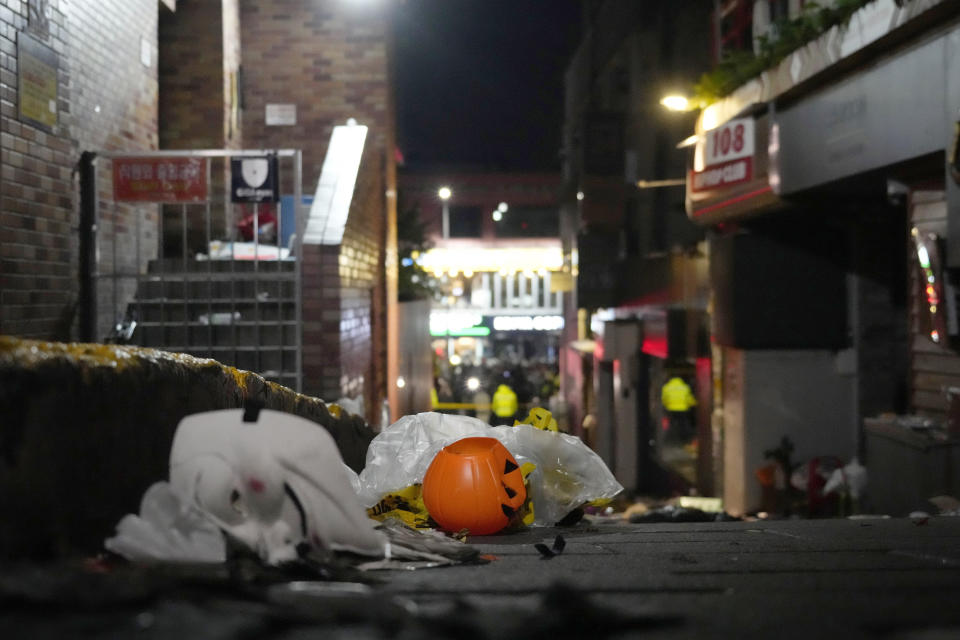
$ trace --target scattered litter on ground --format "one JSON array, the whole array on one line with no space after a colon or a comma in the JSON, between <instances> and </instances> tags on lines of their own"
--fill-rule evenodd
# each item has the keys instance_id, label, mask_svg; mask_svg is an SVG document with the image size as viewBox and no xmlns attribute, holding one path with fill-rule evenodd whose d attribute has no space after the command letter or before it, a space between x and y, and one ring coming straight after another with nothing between
<instances>
[{"instance_id":1,"label":"scattered litter on ground","mask_svg":"<svg viewBox=\"0 0 960 640\"><path fill-rule=\"evenodd\" d=\"M634 513L628 516L627 520L632 523L688 522L719 522L733 521L740 520L724 512L715 513L704 511L700 509L688 508L670 504L658 508Z\"/></svg>"},{"instance_id":2,"label":"scattered litter on ground","mask_svg":"<svg viewBox=\"0 0 960 640\"><path fill-rule=\"evenodd\" d=\"M545 543L536 543L534 546L544 559L550 559L562 553L566 545L566 542L562 535L557 535L554 540L552 547L547 546Z\"/></svg>"},{"instance_id":3,"label":"scattered litter on ground","mask_svg":"<svg viewBox=\"0 0 960 640\"><path fill-rule=\"evenodd\" d=\"M180 421L170 453L170 482L158 481L144 493L139 514L129 514L119 521L115 535L104 542L108 550L133 562L204 563L228 563L239 554L249 563L253 557L266 567L278 567L289 574L315 578L329 574L328 568L351 558L362 570L392 568L406 569L483 562L477 549L435 531L419 531L395 519L381 523L369 518L360 504L348 469L340 456L332 437L322 428L298 416L252 407L242 410L224 410L191 415Z\"/></svg>"},{"instance_id":4,"label":"scattered litter on ground","mask_svg":"<svg viewBox=\"0 0 960 640\"><path fill-rule=\"evenodd\" d=\"M529 424L492 427L475 418L429 412L404 417L377 435L370 444L365 467L359 475L360 499L367 508L376 505L386 496L423 482L427 470L440 450L462 438L485 437L499 440L520 466L529 463L533 468L528 478L528 497L533 509L532 525L551 526L563 520L568 514L590 502L609 499L621 492L622 488L599 456L576 437L539 428ZM542 413L534 418L539 423L549 425L549 416Z\"/></svg>"}]
</instances>

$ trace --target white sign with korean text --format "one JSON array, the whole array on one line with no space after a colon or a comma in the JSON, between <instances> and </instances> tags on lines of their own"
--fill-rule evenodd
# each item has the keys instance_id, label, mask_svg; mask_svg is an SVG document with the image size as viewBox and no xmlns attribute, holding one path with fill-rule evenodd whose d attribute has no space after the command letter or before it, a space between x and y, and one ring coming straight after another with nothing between
<instances>
[{"instance_id":1,"label":"white sign with korean text","mask_svg":"<svg viewBox=\"0 0 960 640\"><path fill-rule=\"evenodd\" d=\"M710 167L743 158L752 158L755 150L754 131L754 120L750 118L740 118L728 122L714 129L707 131L704 135L704 167Z\"/></svg>"},{"instance_id":2,"label":"white sign with korean text","mask_svg":"<svg viewBox=\"0 0 960 640\"><path fill-rule=\"evenodd\" d=\"M296 104L288 104L268 103L265 107L265 124L268 126L289 126L296 125L297 121L297 113Z\"/></svg>"}]
</instances>

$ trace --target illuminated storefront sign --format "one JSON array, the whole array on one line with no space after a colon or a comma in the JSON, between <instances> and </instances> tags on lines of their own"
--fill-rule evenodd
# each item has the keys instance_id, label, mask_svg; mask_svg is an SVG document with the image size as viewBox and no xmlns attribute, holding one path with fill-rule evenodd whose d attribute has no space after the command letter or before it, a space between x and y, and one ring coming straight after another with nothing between
<instances>
[{"instance_id":1,"label":"illuminated storefront sign","mask_svg":"<svg viewBox=\"0 0 960 640\"><path fill-rule=\"evenodd\" d=\"M564 326L564 318L561 316L511 316L494 316L492 320L493 329L497 331L555 331L562 330Z\"/></svg>"},{"instance_id":2,"label":"illuminated storefront sign","mask_svg":"<svg viewBox=\"0 0 960 640\"><path fill-rule=\"evenodd\" d=\"M488 335L490 331L489 327L483 325L483 317L480 313L457 311L432 311L430 315L430 331L432 336L483 336Z\"/></svg>"},{"instance_id":3,"label":"illuminated storefront sign","mask_svg":"<svg viewBox=\"0 0 960 640\"><path fill-rule=\"evenodd\" d=\"M478 247L458 247L454 248L436 247L423 254L418 262L425 269L433 273L440 273L521 272L525 271L536 272L543 270L557 271L563 267L563 256L562 249L557 242L557 246L541 247L486 248Z\"/></svg>"},{"instance_id":4,"label":"illuminated storefront sign","mask_svg":"<svg viewBox=\"0 0 960 640\"><path fill-rule=\"evenodd\" d=\"M483 316L477 313L462 311L449 311L437 310L430 313L430 331L432 336L437 337L447 336L451 337L472 336L480 337L487 336L493 331L561 331L564 326L564 317L557 315L539 315L535 316L521 315Z\"/></svg>"}]
</instances>

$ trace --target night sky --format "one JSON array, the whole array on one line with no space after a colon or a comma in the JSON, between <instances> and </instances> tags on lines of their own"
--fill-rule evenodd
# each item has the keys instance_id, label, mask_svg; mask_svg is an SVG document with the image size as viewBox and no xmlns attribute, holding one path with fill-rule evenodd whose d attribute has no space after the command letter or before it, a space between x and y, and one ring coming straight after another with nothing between
<instances>
[{"instance_id":1,"label":"night sky","mask_svg":"<svg viewBox=\"0 0 960 640\"><path fill-rule=\"evenodd\" d=\"M563 107L563 73L580 38L580 3L576 0L407 0L399 5L396 26L396 104L398 144L408 169L457 168L470 170L549 171L558 170Z\"/></svg>"}]
</instances>

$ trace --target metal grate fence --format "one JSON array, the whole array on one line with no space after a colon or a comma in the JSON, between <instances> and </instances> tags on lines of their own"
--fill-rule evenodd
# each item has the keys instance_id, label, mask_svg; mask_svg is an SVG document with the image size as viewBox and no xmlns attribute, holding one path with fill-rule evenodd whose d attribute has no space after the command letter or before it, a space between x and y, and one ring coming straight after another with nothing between
<instances>
[{"instance_id":1,"label":"metal grate fence","mask_svg":"<svg viewBox=\"0 0 960 640\"><path fill-rule=\"evenodd\" d=\"M304 217L301 208L302 161L300 150L207 150L131 152L86 152L81 162L81 281L80 310L82 339L94 342L123 342L211 358L258 374L299 391L302 387L301 339L302 314L300 249ZM276 158L281 198L275 203L236 203L231 198L231 158Z\"/></svg>"}]
</instances>

